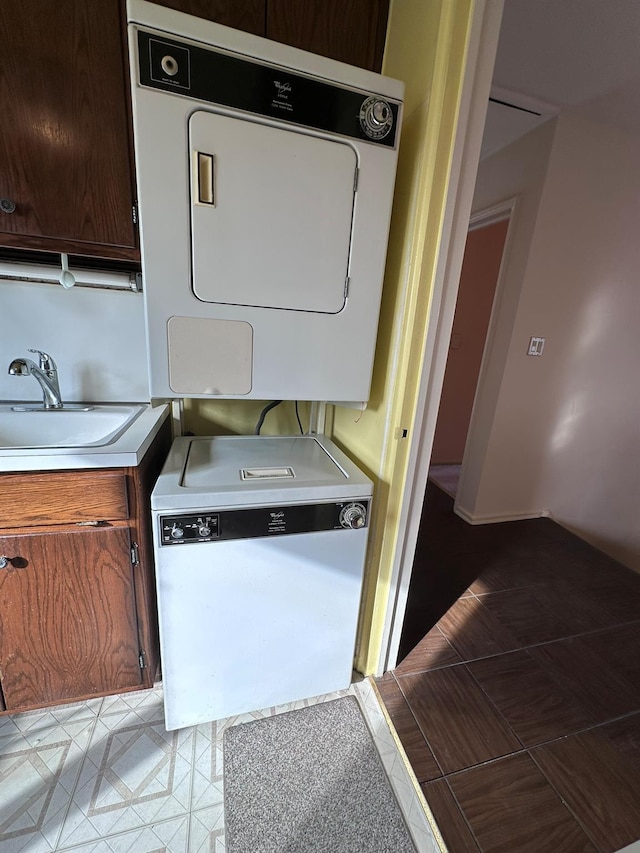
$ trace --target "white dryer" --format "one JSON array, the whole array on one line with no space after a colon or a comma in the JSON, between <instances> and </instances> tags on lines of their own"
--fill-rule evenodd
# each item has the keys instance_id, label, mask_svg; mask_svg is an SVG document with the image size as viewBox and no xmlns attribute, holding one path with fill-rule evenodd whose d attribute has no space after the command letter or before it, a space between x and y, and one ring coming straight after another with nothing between
<instances>
[{"instance_id":1,"label":"white dryer","mask_svg":"<svg viewBox=\"0 0 640 853\"><path fill-rule=\"evenodd\" d=\"M368 400L374 353L398 149L403 90L400 82L138 0L128 0L134 130L151 392L152 397L208 396L347 401Z\"/></svg>"},{"instance_id":2,"label":"white dryer","mask_svg":"<svg viewBox=\"0 0 640 853\"><path fill-rule=\"evenodd\" d=\"M177 438L151 496L166 727L174 729L320 695L350 686L367 542L372 483L334 444L322 436L289 437L231 436L208 438Z\"/></svg>"}]
</instances>

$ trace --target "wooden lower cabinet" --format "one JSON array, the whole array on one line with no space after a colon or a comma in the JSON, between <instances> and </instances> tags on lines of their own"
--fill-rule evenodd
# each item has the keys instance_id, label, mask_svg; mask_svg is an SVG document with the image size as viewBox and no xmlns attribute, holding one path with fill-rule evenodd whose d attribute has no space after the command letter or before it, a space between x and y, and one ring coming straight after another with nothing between
<instances>
[{"instance_id":1,"label":"wooden lower cabinet","mask_svg":"<svg viewBox=\"0 0 640 853\"><path fill-rule=\"evenodd\" d=\"M77 697L100 695L110 691L123 690L142 685L142 678L130 538L128 527L110 527L0 537L0 552L12 558L12 563L0 572L0 656L1 682L6 708L11 709L68 701Z\"/></svg>"},{"instance_id":2,"label":"wooden lower cabinet","mask_svg":"<svg viewBox=\"0 0 640 853\"><path fill-rule=\"evenodd\" d=\"M170 426L167 419L138 467L133 468L0 474L0 714L153 686L159 664L159 651L149 496L171 443Z\"/></svg>"}]
</instances>

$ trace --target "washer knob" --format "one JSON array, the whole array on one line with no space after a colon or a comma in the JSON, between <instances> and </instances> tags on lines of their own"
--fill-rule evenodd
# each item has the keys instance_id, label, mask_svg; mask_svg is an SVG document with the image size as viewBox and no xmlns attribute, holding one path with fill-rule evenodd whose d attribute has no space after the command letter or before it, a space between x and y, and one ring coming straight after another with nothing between
<instances>
[{"instance_id":1,"label":"washer knob","mask_svg":"<svg viewBox=\"0 0 640 853\"><path fill-rule=\"evenodd\" d=\"M364 527L366 523L366 508L361 504L355 502L344 507L340 514L340 523L342 527L349 529L360 529Z\"/></svg>"},{"instance_id":2,"label":"washer knob","mask_svg":"<svg viewBox=\"0 0 640 853\"><path fill-rule=\"evenodd\" d=\"M184 531L183 528L175 524L172 527L170 535L174 539L182 539L184 535Z\"/></svg>"},{"instance_id":3,"label":"washer knob","mask_svg":"<svg viewBox=\"0 0 640 853\"><path fill-rule=\"evenodd\" d=\"M211 528L206 524L201 524L198 529L198 532L201 537L206 537L210 536L211 532Z\"/></svg>"}]
</instances>

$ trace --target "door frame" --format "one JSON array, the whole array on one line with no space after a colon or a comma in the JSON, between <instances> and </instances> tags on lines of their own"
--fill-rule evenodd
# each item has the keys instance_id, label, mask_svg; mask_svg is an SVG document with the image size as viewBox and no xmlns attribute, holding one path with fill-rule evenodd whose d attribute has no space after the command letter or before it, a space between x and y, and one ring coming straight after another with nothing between
<instances>
[{"instance_id":1,"label":"door frame","mask_svg":"<svg viewBox=\"0 0 640 853\"><path fill-rule=\"evenodd\" d=\"M518 201L516 196L471 214L468 232L492 225L501 221L508 220L508 226L503 245L490 316L473 403L456 496L454 502L454 511L467 522L472 522L471 514L465 509L460 500L463 494L468 501L471 497L474 501L477 489L470 494L465 491L466 482L465 471L469 457L477 410L477 403L482 394L484 384L486 380L504 289L504 276L510 243L513 236L513 227Z\"/></svg>"},{"instance_id":2,"label":"door frame","mask_svg":"<svg viewBox=\"0 0 640 853\"><path fill-rule=\"evenodd\" d=\"M482 343L482 351L477 366L477 375L473 390L472 406L466 426L467 430L467 436L471 434L476 401L479 395L479 390L485 377L488 354L490 354L497 313L497 308L500 302L500 288L503 278L504 263L509 235L510 221L517 202L515 197L471 215L467 231L467 241L463 263L463 273L464 266L467 261L467 247L469 235L473 232L488 228L500 222L507 222L507 228L500 250L500 256L497 270L493 282L491 304ZM460 457L461 475L464 468L467 444L466 438ZM461 305L460 293L458 289L454 322ZM436 423L436 437L442 412L442 398L439 405L438 419ZM444 394L447 383L447 376L446 371L442 388ZM430 460L430 464L441 464Z\"/></svg>"},{"instance_id":3,"label":"door frame","mask_svg":"<svg viewBox=\"0 0 640 853\"><path fill-rule=\"evenodd\" d=\"M409 437L408 473L403 489L396 545L376 673L378 677L396 665L428 474L428 469L445 369L476 179L502 15L503 0L477 0L474 5L447 198L445 206L442 239L433 285L431 306L426 335L426 342L418 389L414 427Z\"/></svg>"}]
</instances>

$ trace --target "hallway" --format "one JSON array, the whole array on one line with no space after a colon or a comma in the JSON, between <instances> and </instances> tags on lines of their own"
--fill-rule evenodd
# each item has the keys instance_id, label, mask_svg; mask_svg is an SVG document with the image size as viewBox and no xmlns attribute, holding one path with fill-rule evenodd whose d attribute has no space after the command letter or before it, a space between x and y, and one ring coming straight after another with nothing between
<instances>
[{"instance_id":1,"label":"hallway","mask_svg":"<svg viewBox=\"0 0 640 853\"><path fill-rule=\"evenodd\" d=\"M640 837L640 577L547 519L478 526L468 525L453 513L453 500L430 482L424 508L401 648L401 664L376 683L451 853L534 853L614 853Z\"/></svg>"}]
</instances>

